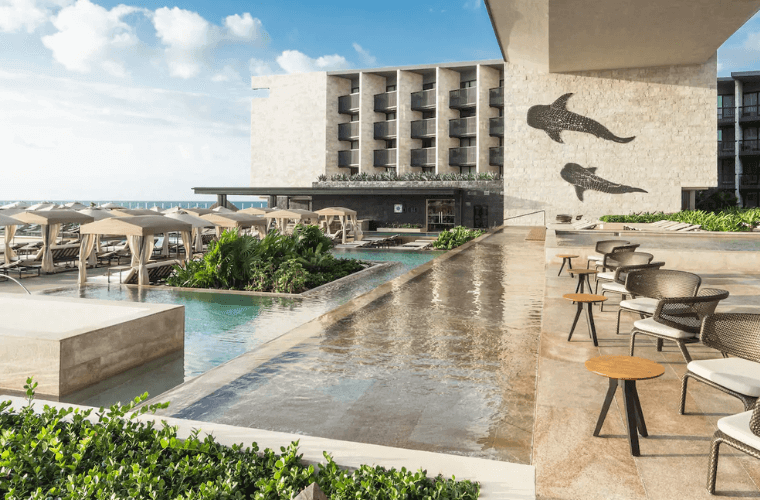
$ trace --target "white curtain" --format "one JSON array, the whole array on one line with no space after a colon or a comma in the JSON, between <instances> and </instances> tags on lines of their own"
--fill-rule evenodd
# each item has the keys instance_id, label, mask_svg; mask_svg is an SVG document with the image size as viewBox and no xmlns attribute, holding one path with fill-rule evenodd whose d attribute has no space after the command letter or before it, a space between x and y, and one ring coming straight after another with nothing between
<instances>
[{"instance_id":1,"label":"white curtain","mask_svg":"<svg viewBox=\"0 0 760 500\"><path fill-rule=\"evenodd\" d=\"M138 275L138 285L149 285L149 278L147 270L145 267L151 257L154 245L154 236L150 234L143 236L132 235L128 236L128 242L132 255L132 267L137 269Z\"/></svg>"},{"instance_id":2,"label":"white curtain","mask_svg":"<svg viewBox=\"0 0 760 500\"><path fill-rule=\"evenodd\" d=\"M5 240L4 259L6 264L10 264L13 260L17 258L16 252L11 248L11 244L16 232L17 226L15 225L9 225L5 227Z\"/></svg>"},{"instance_id":3,"label":"white curtain","mask_svg":"<svg viewBox=\"0 0 760 500\"><path fill-rule=\"evenodd\" d=\"M190 260L192 256L192 246L191 231L182 231L181 236L185 250L185 258L186 262Z\"/></svg>"},{"instance_id":4,"label":"white curtain","mask_svg":"<svg viewBox=\"0 0 760 500\"><path fill-rule=\"evenodd\" d=\"M203 253L203 227L192 228L192 237L194 241L194 251L199 253Z\"/></svg>"},{"instance_id":5,"label":"white curtain","mask_svg":"<svg viewBox=\"0 0 760 500\"><path fill-rule=\"evenodd\" d=\"M83 234L81 237L80 250L78 263L79 269L79 273L78 282L79 286L83 286L86 282L86 261L90 255L94 255L93 249L94 249L96 239L96 235L90 234Z\"/></svg>"},{"instance_id":6,"label":"white curtain","mask_svg":"<svg viewBox=\"0 0 760 500\"><path fill-rule=\"evenodd\" d=\"M42 241L43 245L41 250L42 254L42 262L41 271L48 273L53 273L55 269L54 268L51 247L57 236L60 228L60 224L45 224L41 226Z\"/></svg>"},{"instance_id":7,"label":"white curtain","mask_svg":"<svg viewBox=\"0 0 760 500\"><path fill-rule=\"evenodd\" d=\"M169 255L169 232L164 232L163 235L162 248L160 254L160 255L164 257L168 257Z\"/></svg>"}]
</instances>

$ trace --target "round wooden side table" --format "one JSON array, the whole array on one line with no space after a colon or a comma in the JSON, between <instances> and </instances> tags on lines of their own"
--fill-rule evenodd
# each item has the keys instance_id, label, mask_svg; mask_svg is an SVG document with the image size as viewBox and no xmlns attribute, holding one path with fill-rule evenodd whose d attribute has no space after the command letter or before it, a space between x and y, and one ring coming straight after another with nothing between
<instances>
[{"instance_id":1,"label":"round wooden side table","mask_svg":"<svg viewBox=\"0 0 760 500\"><path fill-rule=\"evenodd\" d=\"M593 304L599 302L603 302L607 300L606 296L592 294L578 293L572 294L564 294L563 298L577 304L577 309L575 317L567 340L570 341L579 318L583 310L583 305L587 304L586 314L589 331L589 336L592 338L594 346L598 346L598 344L595 327L593 319Z\"/></svg>"},{"instance_id":2,"label":"round wooden side table","mask_svg":"<svg viewBox=\"0 0 760 500\"><path fill-rule=\"evenodd\" d=\"M636 387L636 381L652 379L662 376L664 372L664 367L656 362L642 358L630 356L608 356L594 357L586 361L585 365L588 370L609 379L609 387L593 435L598 437L612 401L618 386L622 387L624 405L630 450L633 456L640 456L640 452L638 436L647 437L648 435L641 406Z\"/></svg>"},{"instance_id":3,"label":"round wooden side table","mask_svg":"<svg viewBox=\"0 0 760 500\"><path fill-rule=\"evenodd\" d=\"M558 275L559 277L561 274L563 269L566 264L568 265L568 272L571 276L573 275L572 268L572 264L571 259L580 257L578 256L580 255L560 254L555 257L563 258L562 264L559 270Z\"/></svg>"},{"instance_id":4,"label":"round wooden side table","mask_svg":"<svg viewBox=\"0 0 760 500\"><path fill-rule=\"evenodd\" d=\"M576 288L575 293L585 293L584 286L584 282L588 284L588 289L590 293L593 290L591 285L589 276L598 274L599 271L595 269L589 269L580 268L576 269L571 269L567 272L578 275L579 280Z\"/></svg>"}]
</instances>

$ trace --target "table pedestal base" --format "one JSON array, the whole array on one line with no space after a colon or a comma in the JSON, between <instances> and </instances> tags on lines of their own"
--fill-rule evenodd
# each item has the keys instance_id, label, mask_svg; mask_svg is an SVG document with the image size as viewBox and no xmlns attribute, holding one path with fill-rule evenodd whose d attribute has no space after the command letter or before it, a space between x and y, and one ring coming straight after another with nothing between
<instances>
[{"instance_id":1,"label":"table pedestal base","mask_svg":"<svg viewBox=\"0 0 760 500\"><path fill-rule=\"evenodd\" d=\"M641 406L636 387L636 380L622 380L611 378L609 380L609 387L593 435L598 437L612 401L618 386L622 388L628 435L630 449L633 456L640 456L640 452L638 436L647 437L648 435Z\"/></svg>"}]
</instances>

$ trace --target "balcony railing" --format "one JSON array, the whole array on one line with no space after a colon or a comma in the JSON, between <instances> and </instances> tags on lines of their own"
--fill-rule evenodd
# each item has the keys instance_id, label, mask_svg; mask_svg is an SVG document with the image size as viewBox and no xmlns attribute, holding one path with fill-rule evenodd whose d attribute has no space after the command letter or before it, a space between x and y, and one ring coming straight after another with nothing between
<instances>
[{"instance_id":1,"label":"balcony railing","mask_svg":"<svg viewBox=\"0 0 760 500\"><path fill-rule=\"evenodd\" d=\"M348 95L339 97L339 107L338 112L344 114L353 114L359 112L359 93L356 93Z\"/></svg>"},{"instance_id":2,"label":"balcony railing","mask_svg":"<svg viewBox=\"0 0 760 500\"><path fill-rule=\"evenodd\" d=\"M415 92L411 94L411 110L425 110L434 109L436 106L436 93L435 89L422 90L424 91Z\"/></svg>"},{"instance_id":3,"label":"balcony railing","mask_svg":"<svg viewBox=\"0 0 760 500\"><path fill-rule=\"evenodd\" d=\"M718 182L718 187L721 189L735 189L735 176L732 174L720 174Z\"/></svg>"},{"instance_id":4,"label":"balcony railing","mask_svg":"<svg viewBox=\"0 0 760 500\"><path fill-rule=\"evenodd\" d=\"M379 112L384 112L395 111L397 108L397 91L393 91L380 94L374 95L374 111Z\"/></svg>"},{"instance_id":5,"label":"balcony railing","mask_svg":"<svg viewBox=\"0 0 760 500\"><path fill-rule=\"evenodd\" d=\"M744 106L739 108L740 112L740 121L743 122L760 121L760 107L756 105L754 106Z\"/></svg>"},{"instance_id":6,"label":"balcony railing","mask_svg":"<svg viewBox=\"0 0 760 500\"><path fill-rule=\"evenodd\" d=\"M760 140L756 139L752 140L745 140L739 141L739 155L747 155L751 156L756 155L760 155Z\"/></svg>"},{"instance_id":7,"label":"balcony railing","mask_svg":"<svg viewBox=\"0 0 760 500\"><path fill-rule=\"evenodd\" d=\"M389 121L375 122L374 125L374 139L379 140L387 140L396 138L397 133L396 120L387 120Z\"/></svg>"},{"instance_id":8,"label":"balcony railing","mask_svg":"<svg viewBox=\"0 0 760 500\"><path fill-rule=\"evenodd\" d=\"M396 165L396 148L390 149L374 150L374 158L373 165L376 167L387 167Z\"/></svg>"},{"instance_id":9,"label":"balcony railing","mask_svg":"<svg viewBox=\"0 0 760 500\"><path fill-rule=\"evenodd\" d=\"M468 88L458 89L450 91L449 108L459 109L475 107L477 99L477 87L470 87Z\"/></svg>"},{"instance_id":10,"label":"balcony railing","mask_svg":"<svg viewBox=\"0 0 760 500\"><path fill-rule=\"evenodd\" d=\"M496 166L503 166L504 162L504 147L490 147L489 150L489 165Z\"/></svg>"},{"instance_id":11,"label":"balcony railing","mask_svg":"<svg viewBox=\"0 0 760 500\"><path fill-rule=\"evenodd\" d=\"M450 148L449 151L449 164L452 166L475 166L477 161L477 148L473 146L468 147Z\"/></svg>"},{"instance_id":12,"label":"balcony railing","mask_svg":"<svg viewBox=\"0 0 760 500\"><path fill-rule=\"evenodd\" d=\"M734 123L735 113L735 107L723 107L717 109L717 113L718 119L719 124L727 124Z\"/></svg>"},{"instance_id":13,"label":"balcony railing","mask_svg":"<svg viewBox=\"0 0 760 500\"><path fill-rule=\"evenodd\" d=\"M359 140L359 122L351 122L339 124L338 129L338 136L339 140L346 141Z\"/></svg>"},{"instance_id":14,"label":"balcony railing","mask_svg":"<svg viewBox=\"0 0 760 500\"><path fill-rule=\"evenodd\" d=\"M436 119L432 118L429 119L419 120L411 122L411 138L415 139L435 137L436 133Z\"/></svg>"},{"instance_id":15,"label":"balcony railing","mask_svg":"<svg viewBox=\"0 0 760 500\"><path fill-rule=\"evenodd\" d=\"M449 120L449 137L474 137L477 133L477 117L467 117L463 118Z\"/></svg>"},{"instance_id":16,"label":"balcony railing","mask_svg":"<svg viewBox=\"0 0 760 500\"><path fill-rule=\"evenodd\" d=\"M495 107L499 108L503 107L504 88L502 87L495 88L489 89L489 103L491 107Z\"/></svg>"},{"instance_id":17,"label":"balcony railing","mask_svg":"<svg viewBox=\"0 0 760 500\"><path fill-rule=\"evenodd\" d=\"M718 141L718 156L724 158L731 157L735 156L735 141Z\"/></svg>"},{"instance_id":18,"label":"balcony railing","mask_svg":"<svg viewBox=\"0 0 760 500\"><path fill-rule=\"evenodd\" d=\"M360 157L358 148L353 150L348 150L338 151L338 167L347 167L358 166L360 162Z\"/></svg>"},{"instance_id":19,"label":"balcony railing","mask_svg":"<svg viewBox=\"0 0 760 500\"><path fill-rule=\"evenodd\" d=\"M489 136L502 137L504 136L504 117L495 117L489 119Z\"/></svg>"},{"instance_id":20,"label":"balcony railing","mask_svg":"<svg viewBox=\"0 0 760 500\"><path fill-rule=\"evenodd\" d=\"M739 177L740 189L756 189L760 188L760 175L754 174L741 174Z\"/></svg>"},{"instance_id":21,"label":"balcony railing","mask_svg":"<svg viewBox=\"0 0 760 500\"><path fill-rule=\"evenodd\" d=\"M436 162L436 147L432 147L428 148L412 149L411 152L411 166L418 167L435 166Z\"/></svg>"}]
</instances>

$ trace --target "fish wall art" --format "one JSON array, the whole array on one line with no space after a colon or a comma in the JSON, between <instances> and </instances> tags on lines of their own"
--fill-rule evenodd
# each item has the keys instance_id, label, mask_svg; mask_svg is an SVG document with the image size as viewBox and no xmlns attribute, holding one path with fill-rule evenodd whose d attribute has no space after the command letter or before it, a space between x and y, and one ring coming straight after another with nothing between
<instances>
[{"instance_id":1,"label":"fish wall art","mask_svg":"<svg viewBox=\"0 0 760 500\"><path fill-rule=\"evenodd\" d=\"M561 131L573 131L591 134L602 139L619 143L628 143L635 139L635 136L629 137L618 137L601 124L594 120L567 110L567 102L574 93L568 93L563 95L550 105L535 105L528 110L527 122L530 127L545 131L550 138L559 143L564 143L561 136Z\"/></svg>"},{"instance_id":2,"label":"fish wall art","mask_svg":"<svg viewBox=\"0 0 760 500\"><path fill-rule=\"evenodd\" d=\"M577 196L580 201L584 201L583 195L586 190L591 190L611 194L618 194L639 192L644 193L648 192L643 189L615 183L595 175L596 168L586 168L574 163L567 163L562 169L560 174L563 179L574 186Z\"/></svg>"}]
</instances>

